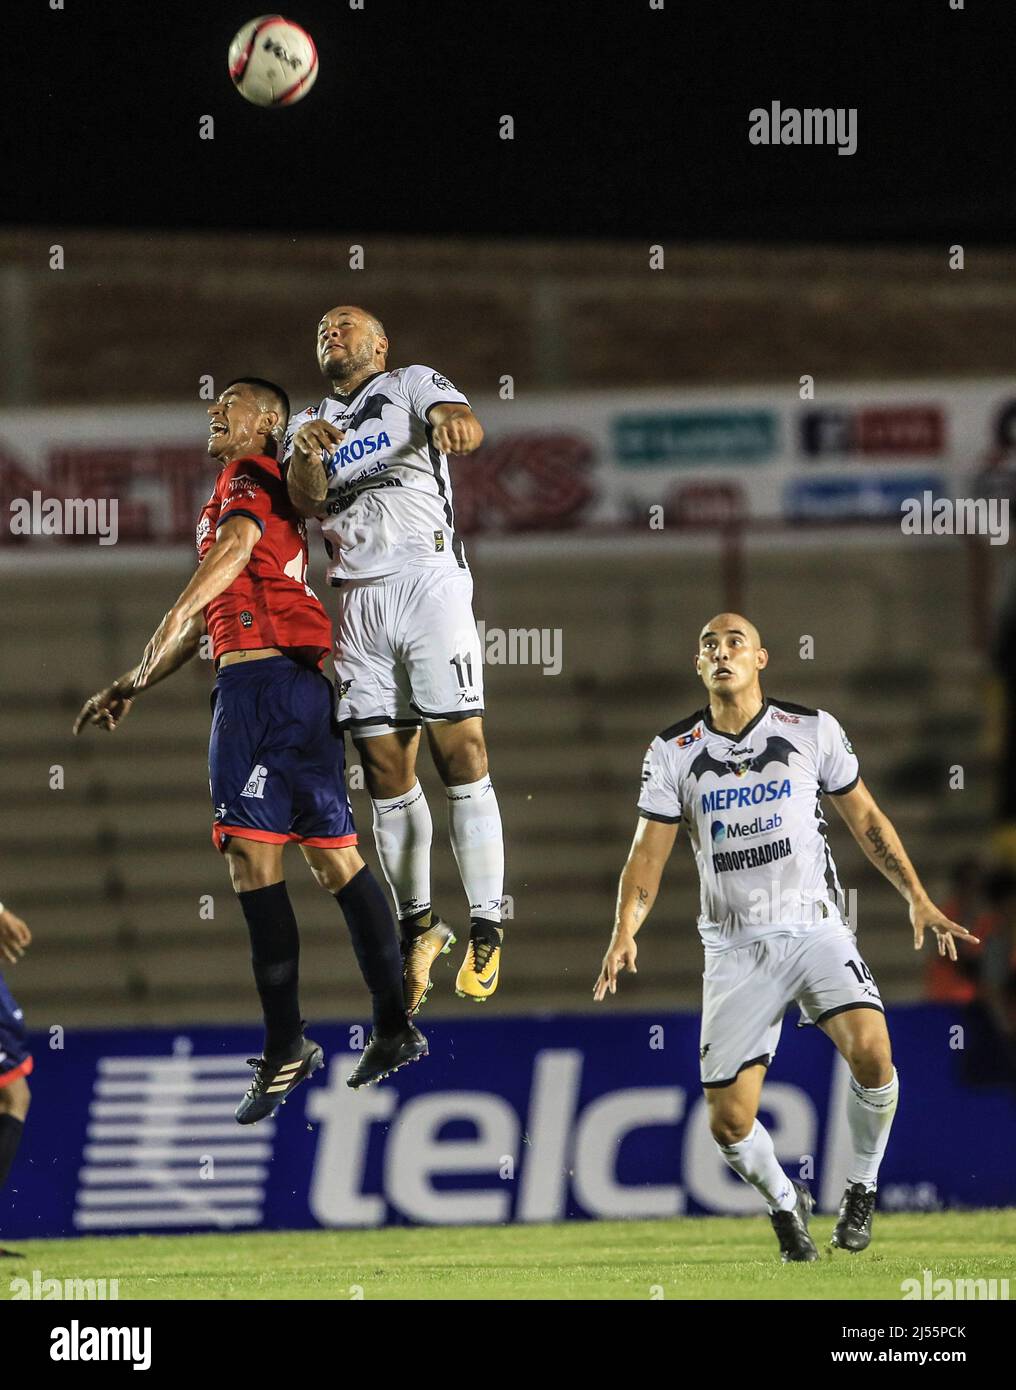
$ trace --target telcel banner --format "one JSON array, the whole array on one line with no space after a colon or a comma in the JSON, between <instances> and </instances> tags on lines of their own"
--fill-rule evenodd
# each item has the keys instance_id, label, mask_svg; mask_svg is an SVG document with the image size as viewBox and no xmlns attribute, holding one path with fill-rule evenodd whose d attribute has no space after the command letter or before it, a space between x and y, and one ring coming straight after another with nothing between
<instances>
[{"instance_id":1,"label":"telcel banner","mask_svg":"<svg viewBox=\"0 0 1016 1390\"><path fill-rule=\"evenodd\" d=\"M711 1138L698 1078L698 1018L692 1014L614 1016L603 1014L550 1019L492 1018L424 1023L432 1055L376 1087L354 1093L345 1084L363 1028L331 1024L309 1029L327 1053L327 1066L268 1121L245 1129L232 1114L251 1074L244 1059L258 1051L257 1034L245 1029L66 1033L52 1049L49 1035L35 1036L34 1100L21 1150L0 1204L0 1233L6 1238L149 1231L531 1222L579 1218L649 1218L711 1213L761 1213L759 1198L724 1165ZM962 1052L954 1049L957 1011L935 1005L895 1009L890 1019L902 1089L900 1106L880 1182L881 1209L1004 1205L1016 1201L1016 1111L1005 1089L970 1090L962 1081ZM793 1010L764 1092L763 1115L784 1165L807 1176L822 1208L835 1210L846 1178L845 1068L815 1028L795 1028Z\"/></svg>"}]
</instances>

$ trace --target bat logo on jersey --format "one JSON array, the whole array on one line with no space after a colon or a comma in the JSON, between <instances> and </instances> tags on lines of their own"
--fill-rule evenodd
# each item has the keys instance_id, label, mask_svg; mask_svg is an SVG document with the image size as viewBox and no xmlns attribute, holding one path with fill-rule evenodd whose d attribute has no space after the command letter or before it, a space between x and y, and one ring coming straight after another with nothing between
<instances>
[{"instance_id":1,"label":"bat logo on jersey","mask_svg":"<svg viewBox=\"0 0 1016 1390\"><path fill-rule=\"evenodd\" d=\"M732 775L742 778L748 771L764 773L771 763L783 764L789 768L789 755L799 750L782 736L770 736L761 752L751 757L721 761L712 756L707 748L702 750L691 765L690 771L698 780L709 771L721 777Z\"/></svg>"},{"instance_id":2,"label":"bat logo on jersey","mask_svg":"<svg viewBox=\"0 0 1016 1390\"><path fill-rule=\"evenodd\" d=\"M372 419L383 420L383 406L394 404L388 397L380 393L376 393L369 398L357 413L353 415L346 427L349 430L357 430L365 423Z\"/></svg>"}]
</instances>

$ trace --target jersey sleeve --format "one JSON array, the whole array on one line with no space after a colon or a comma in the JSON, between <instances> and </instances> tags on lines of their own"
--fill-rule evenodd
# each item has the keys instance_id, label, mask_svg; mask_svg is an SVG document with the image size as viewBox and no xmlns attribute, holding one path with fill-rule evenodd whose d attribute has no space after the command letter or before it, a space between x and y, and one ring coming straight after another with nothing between
<instances>
[{"instance_id":1,"label":"jersey sleeve","mask_svg":"<svg viewBox=\"0 0 1016 1390\"><path fill-rule=\"evenodd\" d=\"M309 407L295 415L290 417L279 456L280 469L284 475L293 452L293 442L295 434L298 428L309 420L315 418L316 413Z\"/></svg>"},{"instance_id":2,"label":"jersey sleeve","mask_svg":"<svg viewBox=\"0 0 1016 1390\"><path fill-rule=\"evenodd\" d=\"M658 735L649 747L643 761L641 790L638 801L639 814L647 819L674 825L681 820L683 810L680 793L676 784L664 740Z\"/></svg>"},{"instance_id":3,"label":"jersey sleeve","mask_svg":"<svg viewBox=\"0 0 1016 1390\"><path fill-rule=\"evenodd\" d=\"M255 522L263 535L267 521L273 510L272 496L267 487L268 477L249 459L240 459L227 465L220 476L218 488L220 503L218 516L215 521L216 530L226 521L235 516L246 516Z\"/></svg>"},{"instance_id":4,"label":"jersey sleeve","mask_svg":"<svg viewBox=\"0 0 1016 1390\"><path fill-rule=\"evenodd\" d=\"M427 366L413 365L403 370L401 381L403 389L414 413L427 422L427 411L437 404L460 404L470 406L467 397L453 385L450 380Z\"/></svg>"},{"instance_id":5,"label":"jersey sleeve","mask_svg":"<svg viewBox=\"0 0 1016 1390\"><path fill-rule=\"evenodd\" d=\"M859 779L859 764L849 739L839 722L829 713L820 710L818 729L818 783L824 794L841 795L853 790Z\"/></svg>"}]
</instances>

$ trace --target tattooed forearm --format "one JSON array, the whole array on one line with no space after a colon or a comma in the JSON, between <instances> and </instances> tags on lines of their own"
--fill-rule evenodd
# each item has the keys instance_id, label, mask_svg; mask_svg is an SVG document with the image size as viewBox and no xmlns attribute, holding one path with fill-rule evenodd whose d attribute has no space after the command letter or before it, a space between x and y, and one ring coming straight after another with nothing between
<instances>
[{"instance_id":1,"label":"tattooed forearm","mask_svg":"<svg viewBox=\"0 0 1016 1390\"><path fill-rule=\"evenodd\" d=\"M869 856L886 877L906 894L910 894L915 886L907 867L898 855L894 853L887 842L880 826L871 824L865 831L865 836L871 845Z\"/></svg>"},{"instance_id":2,"label":"tattooed forearm","mask_svg":"<svg viewBox=\"0 0 1016 1390\"><path fill-rule=\"evenodd\" d=\"M643 918L648 910L649 900L650 896L648 890L640 886L636 886L636 901L633 906L633 916L636 922L640 922Z\"/></svg>"}]
</instances>

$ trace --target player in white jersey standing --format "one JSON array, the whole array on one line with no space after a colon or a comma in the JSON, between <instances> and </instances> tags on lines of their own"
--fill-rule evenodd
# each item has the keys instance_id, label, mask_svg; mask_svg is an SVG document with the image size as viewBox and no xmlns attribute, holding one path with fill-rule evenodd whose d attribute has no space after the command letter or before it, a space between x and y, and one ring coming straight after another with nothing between
<instances>
[{"instance_id":1,"label":"player in white jersey standing","mask_svg":"<svg viewBox=\"0 0 1016 1390\"><path fill-rule=\"evenodd\" d=\"M860 779L856 757L842 727L829 713L763 697L759 676L769 660L756 628L743 616L726 612L710 620L700 635L695 665L708 693L708 706L659 734L646 753L636 833L620 882L614 930L593 994L598 1001L615 992L619 971L636 971L636 934L652 908L681 821L687 826L701 882L699 928L706 954L699 1064L714 1138L725 1161L761 1194L769 1210L784 1262L818 1259L807 1225L813 1202L805 1184L789 1179L757 1114L766 1070L776 1051L785 1009L796 1002L804 1023L820 1026L849 1065L848 1125L852 1149L848 1179L831 1245L854 1252L869 1245L878 1169L887 1144L899 1091L880 994L843 913L843 896L827 842L819 798L829 794L864 853L908 902L916 950L933 930L940 954L956 960L955 938L978 940L942 915L931 902L893 827Z\"/></svg>"},{"instance_id":2,"label":"player in white jersey standing","mask_svg":"<svg viewBox=\"0 0 1016 1390\"><path fill-rule=\"evenodd\" d=\"M490 778L484 737L482 653L472 609L472 579L454 523L448 455L471 453L484 435L466 397L443 376L424 365L387 369L388 340L379 319L355 306L339 306L324 315L318 326L316 359L332 393L291 419L282 455L290 497L301 514L320 518L329 558L328 579L341 593L335 657L340 723L350 730L362 760L373 805L375 842L399 915L408 1011L416 1012L429 992L431 963L455 941L451 929L432 908L430 883L431 813L415 772L422 725L447 794L450 839L469 904L471 937L455 986L459 996L482 1002L494 993L499 980L504 856L500 812Z\"/></svg>"}]
</instances>

